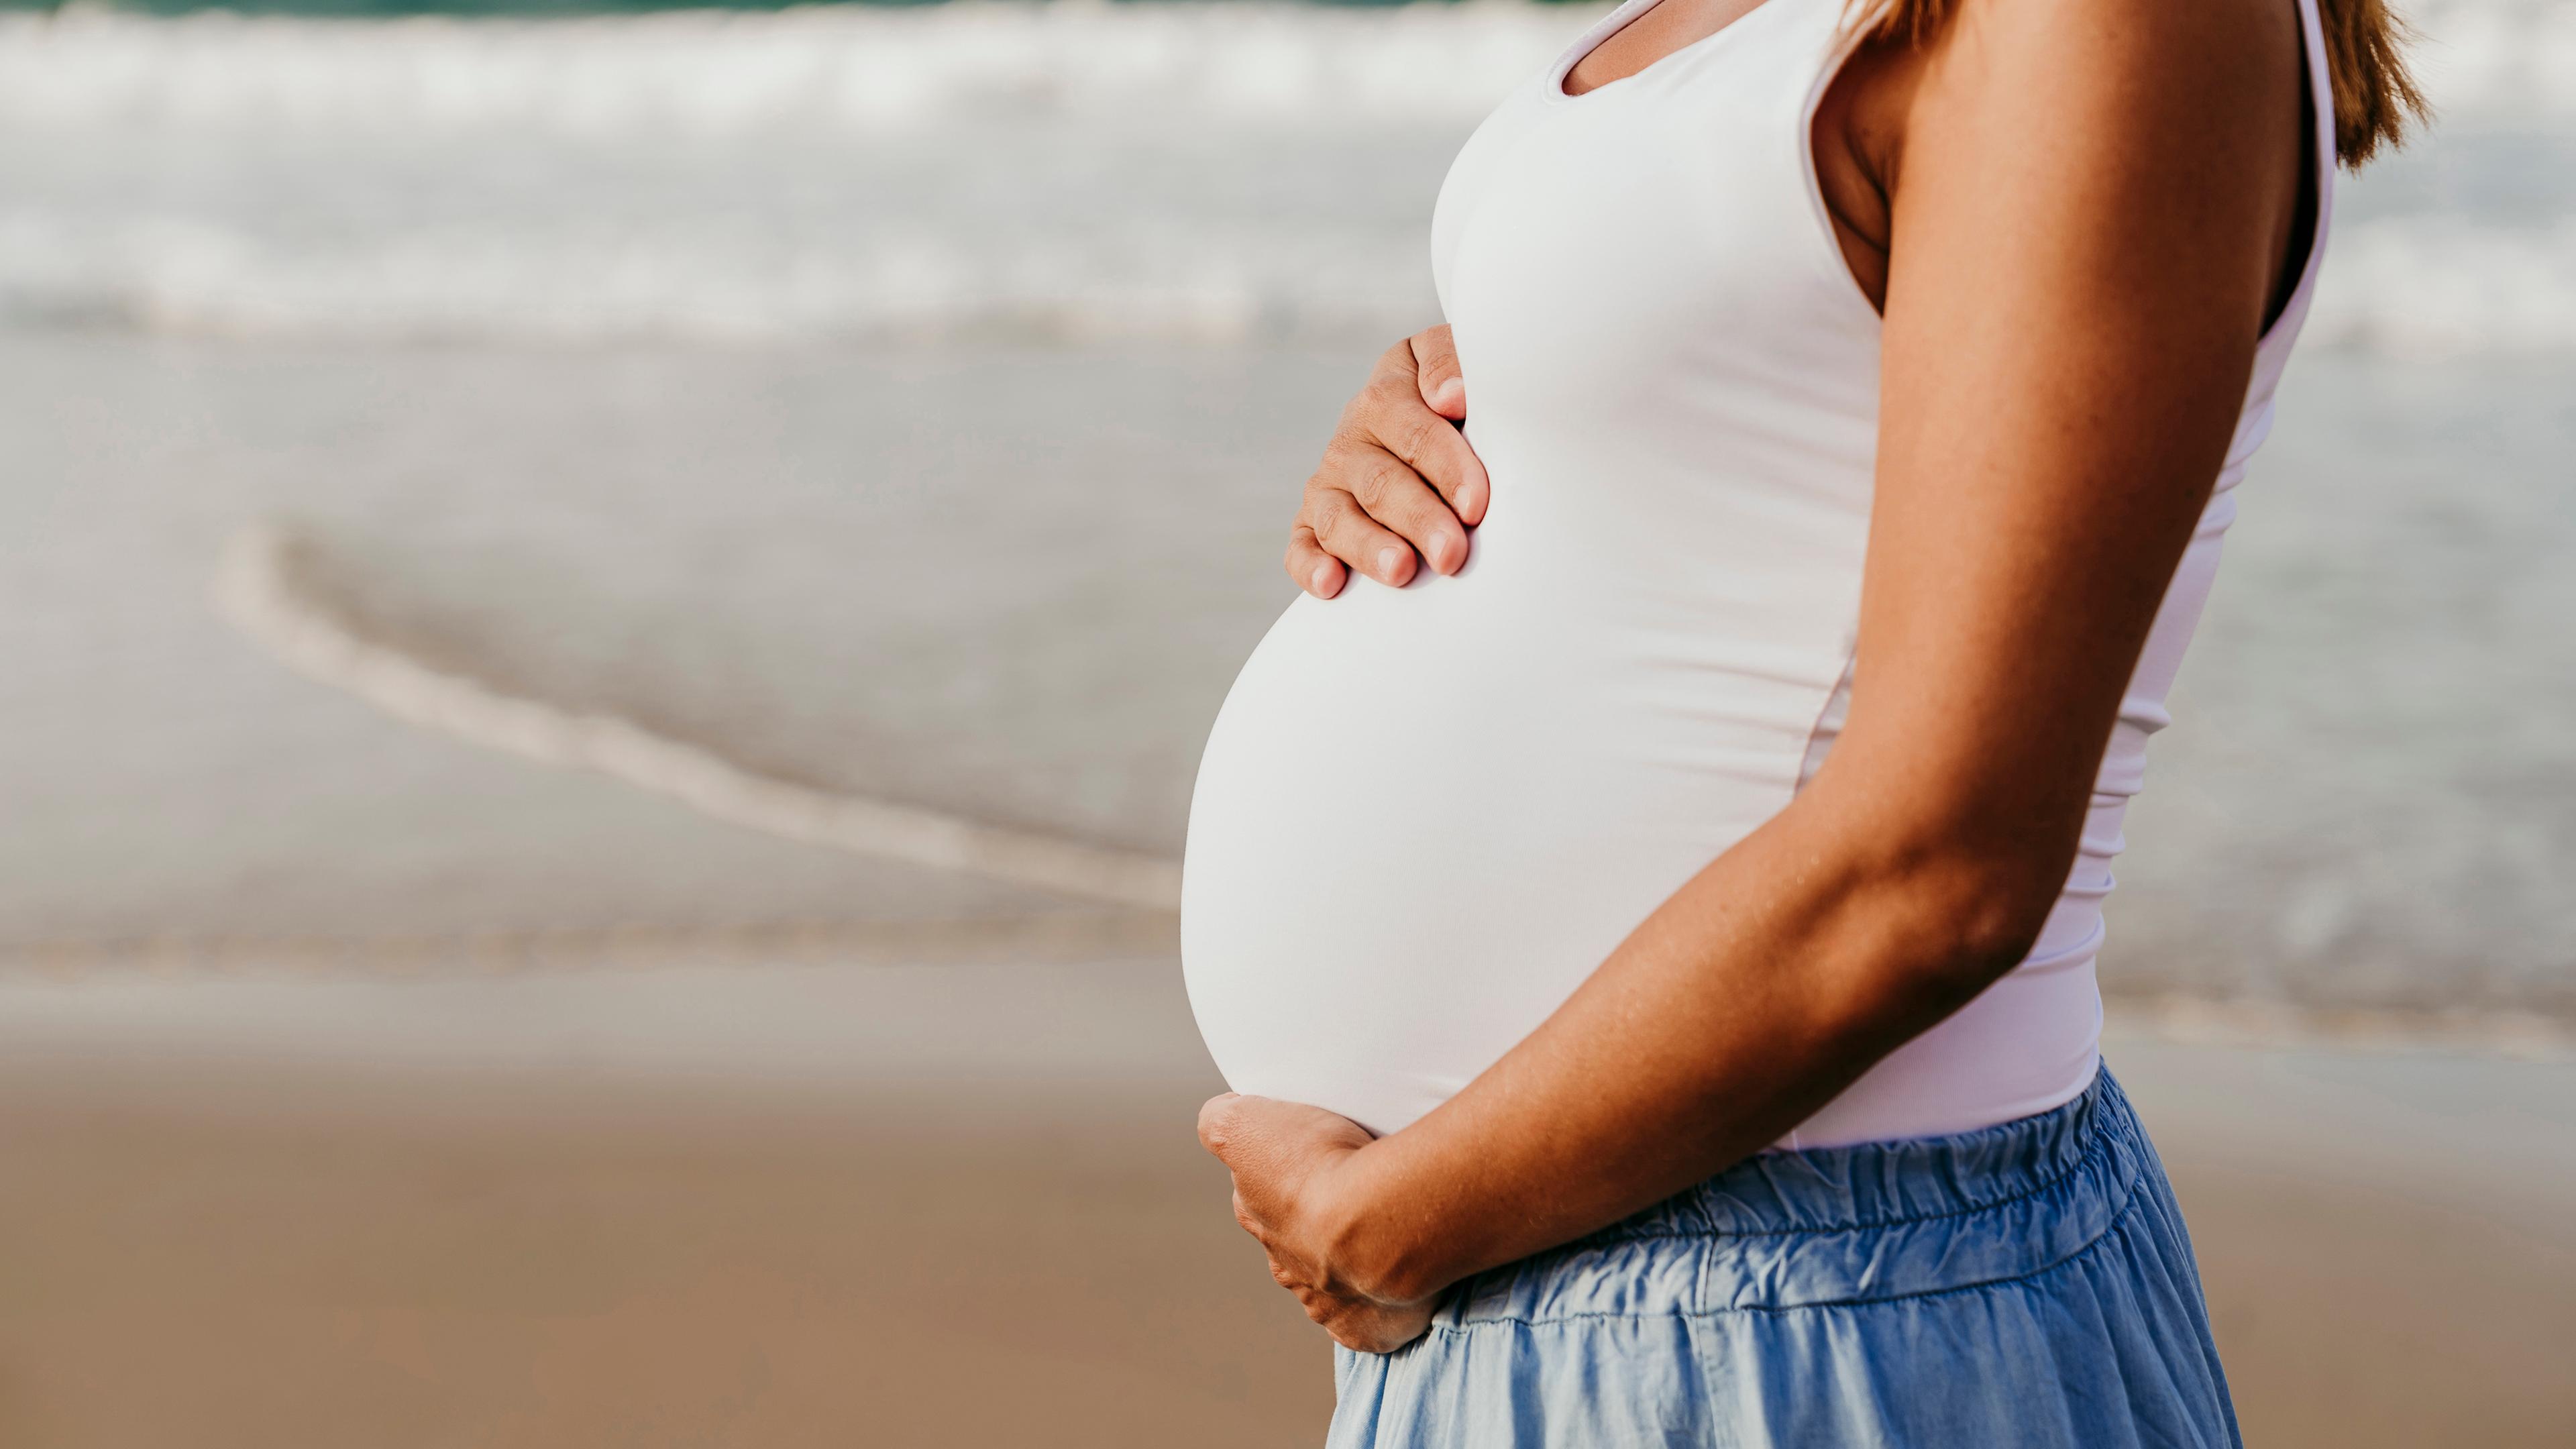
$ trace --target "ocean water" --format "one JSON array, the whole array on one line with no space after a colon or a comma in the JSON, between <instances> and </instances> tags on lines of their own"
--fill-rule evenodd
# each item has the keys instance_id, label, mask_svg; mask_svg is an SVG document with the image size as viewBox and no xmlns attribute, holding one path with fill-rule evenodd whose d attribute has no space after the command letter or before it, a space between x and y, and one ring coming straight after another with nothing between
<instances>
[{"instance_id":1,"label":"ocean water","mask_svg":"<svg viewBox=\"0 0 2576 1449\"><path fill-rule=\"evenodd\" d=\"M1360 10L1259 4L966 4L542 20L337 20L205 13L165 19L103 9L0 16L0 320L204 335L577 342L653 340L758 344L983 336L1241 343L1402 333L1432 312L1422 232L1447 157L1502 90L1541 65L1598 10L1501 0ZM2444 0L2417 8L2423 69L2443 118L2436 136L2347 187L2315 340L2409 355L2576 352L2576 4L2568 0Z\"/></svg>"},{"instance_id":2,"label":"ocean water","mask_svg":"<svg viewBox=\"0 0 2576 1449\"><path fill-rule=\"evenodd\" d=\"M1007 914L1045 906L1026 892L748 835L599 779L544 772L410 729L283 671L214 616L205 586L227 539L250 522L283 519L317 541L353 614L425 657L571 708L623 714L786 778L1134 848L1176 850L1198 743L1234 668L1287 597L1277 536L1337 408L1384 342L1435 319L1425 255L1429 204L1450 154L1488 105L1600 12L1506 0L1369 9L1233 4L968 4L501 19L0 13L0 760L0 952L44 943L461 935ZM2416 8L2439 128L2343 189L2323 292L2131 831L2105 967L2121 988L2351 1005L2576 1013L2576 643L2576 2L2457 0Z\"/></svg>"}]
</instances>

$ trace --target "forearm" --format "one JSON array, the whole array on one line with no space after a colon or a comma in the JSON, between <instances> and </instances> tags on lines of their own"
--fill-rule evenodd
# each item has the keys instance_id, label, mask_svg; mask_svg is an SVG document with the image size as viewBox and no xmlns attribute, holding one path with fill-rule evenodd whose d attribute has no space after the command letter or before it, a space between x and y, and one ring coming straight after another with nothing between
<instances>
[{"instance_id":1,"label":"forearm","mask_svg":"<svg viewBox=\"0 0 2576 1449\"><path fill-rule=\"evenodd\" d=\"M1775 1142L1888 1053L1951 1013L2019 958L2035 925L2025 867L2005 865L2002 852L1853 845L1876 838L1854 807L1820 793L1801 800L1700 873L1646 920L1537 1031L1437 1111L1356 1153L1342 1182L1336 1253L1355 1283L1388 1300L1419 1298L1469 1274L1567 1241L1657 1201Z\"/></svg>"}]
</instances>

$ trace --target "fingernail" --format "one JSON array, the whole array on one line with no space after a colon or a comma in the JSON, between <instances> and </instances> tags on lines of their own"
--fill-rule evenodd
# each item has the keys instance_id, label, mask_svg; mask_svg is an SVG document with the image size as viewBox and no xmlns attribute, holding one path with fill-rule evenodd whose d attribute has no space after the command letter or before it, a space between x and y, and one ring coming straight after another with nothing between
<instances>
[{"instance_id":1,"label":"fingernail","mask_svg":"<svg viewBox=\"0 0 2576 1449\"><path fill-rule=\"evenodd\" d=\"M1481 517L1485 496L1484 486L1476 481L1470 480L1461 483L1457 496L1458 509L1463 521L1472 522Z\"/></svg>"},{"instance_id":2,"label":"fingernail","mask_svg":"<svg viewBox=\"0 0 2576 1449\"><path fill-rule=\"evenodd\" d=\"M1310 575L1309 584L1311 591L1319 596L1330 597L1332 590L1332 565L1328 562L1318 564Z\"/></svg>"},{"instance_id":3,"label":"fingernail","mask_svg":"<svg viewBox=\"0 0 2576 1449\"><path fill-rule=\"evenodd\" d=\"M1445 408L1456 408L1463 403L1464 393L1463 380L1456 378L1450 378L1439 385L1435 391L1438 406Z\"/></svg>"},{"instance_id":4,"label":"fingernail","mask_svg":"<svg viewBox=\"0 0 2576 1449\"><path fill-rule=\"evenodd\" d=\"M1395 581L1403 556L1403 549L1391 546L1382 550L1378 557L1378 563L1381 577L1391 583Z\"/></svg>"},{"instance_id":5,"label":"fingernail","mask_svg":"<svg viewBox=\"0 0 2576 1449\"><path fill-rule=\"evenodd\" d=\"M1451 569L1455 545L1452 536L1445 531L1435 531L1428 541L1426 549L1427 556L1435 570L1445 574Z\"/></svg>"}]
</instances>

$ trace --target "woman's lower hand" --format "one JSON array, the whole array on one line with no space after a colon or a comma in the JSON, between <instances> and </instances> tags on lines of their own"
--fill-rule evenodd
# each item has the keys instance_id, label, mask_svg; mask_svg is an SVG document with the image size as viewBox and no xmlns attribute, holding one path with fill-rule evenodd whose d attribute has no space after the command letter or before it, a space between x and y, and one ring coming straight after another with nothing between
<instances>
[{"instance_id":1,"label":"woman's lower hand","mask_svg":"<svg viewBox=\"0 0 2576 1449\"><path fill-rule=\"evenodd\" d=\"M1429 1325L1437 1293L1408 1301L1389 1298L1339 1260L1355 1204L1351 1201L1352 1158L1373 1139L1363 1127L1321 1108L1266 1098L1227 1094L1205 1103L1199 1118L1200 1140L1233 1173L1235 1218L1263 1245L1274 1280L1293 1294L1310 1317L1341 1345L1364 1352L1389 1353L1419 1337Z\"/></svg>"},{"instance_id":2,"label":"woman's lower hand","mask_svg":"<svg viewBox=\"0 0 2576 1449\"><path fill-rule=\"evenodd\" d=\"M1389 586L1402 586L1414 576L1418 558L1440 574L1455 573L1468 558L1467 529L1483 519L1491 486L1480 461L1455 424L1466 417L1466 396L1448 326L1442 324L1400 342L1383 354L1367 385L1347 406L1292 525L1284 565L1300 587L1322 599L1336 596L1353 568Z\"/></svg>"},{"instance_id":3,"label":"woman's lower hand","mask_svg":"<svg viewBox=\"0 0 2576 1449\"><path fill-rule=\"evenodd\" d=\"M1436 1299L1413 1304L1391 1305L1311 1286L1298 1280L1297 1273L1274 1257L1270 1261L1272 1277L1295 1296L1310 1318L1322 1327L1334 1341L1357 1352L1392 1353L1420 1337L1428 1329Z\"/></svg>"}]
</instances>

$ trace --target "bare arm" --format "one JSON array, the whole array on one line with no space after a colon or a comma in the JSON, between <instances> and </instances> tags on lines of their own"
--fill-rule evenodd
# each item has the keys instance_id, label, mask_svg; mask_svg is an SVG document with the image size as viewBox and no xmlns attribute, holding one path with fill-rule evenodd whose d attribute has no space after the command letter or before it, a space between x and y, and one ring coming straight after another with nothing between
<instances>
[{"instance_id":1,"label":"bare arm","mask_svg":"<svg viewBox=\"0 0 2576 1449\"><path fill-rule=\"evenodd\" d=\"M1563 1242L1669 1195L1777 1139L1886 1054L1964 1004L2025 955L2065 877L2118 702L2220 465L2241 403L2297 180L2297 34L2288 7L2238 0L2085 8L2032 0L1967 0L1921 61L1883 170L1893 241L1885 304L1880 457L1851 718L1827 766L1787 809L1705 869L1646 920L1545 1024L1448 1103L1405 1130L1363 1146L1319 1110L1232 1096L1209 1104L1201 1133L1235 1171L1241 1214L1315 1315L1354 1347L1389 1347L1418 1329L1419 1305L1459 1277Z\"/></svg>"}]
</instances>

